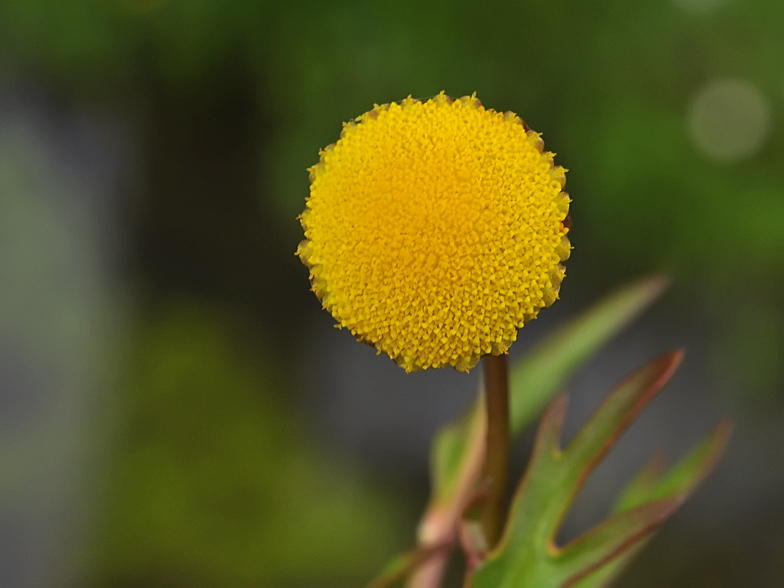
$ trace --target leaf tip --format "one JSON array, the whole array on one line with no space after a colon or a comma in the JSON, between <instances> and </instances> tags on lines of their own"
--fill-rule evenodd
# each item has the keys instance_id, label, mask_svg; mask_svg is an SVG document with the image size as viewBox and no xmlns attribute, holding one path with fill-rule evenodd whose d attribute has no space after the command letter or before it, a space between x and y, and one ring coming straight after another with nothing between
<instances>
[{"instance_id":1,"label":"leaf tip","mask_svg":"<svg viewBox=\"0 0 784 588\"><path fill-rule=\"evenodd\" d=\"M730 419L725 417L715 426L709 437L708 445L709 443L708 455L705 460L701 469L700 482L715 468L725 451L734 429L734 422Z\"/></svg>"},{"instance_id":2,"label":"leaf tip","mask_svg":"<svg viewBox=\"0 0 784 588\"><path fill-rule=\"evenodd\" d=\"M568 396L565 394L561 394L554 399L548 406L543 414L535 442L534 455L541 455L546 452L559 451L562 433L568 406Z\"/></svg>"},{"instance_id":3,"label":"leaf tip","mask_svg":"<svg viewBox=\"0 0 784 588\"><path fill-rule=\"evenodd\" d=\"M685 355L685 348L681 348L669 352L662 355L649 364L652 374L655 374L654 379L649 385L653 393L658 392L671 378L680 365Z\"/></svg>"},{"instance_id":4,"label":"leaf tip","mask_svg":"<svg viewBox=\"0 0 784 588\"><path fill-rule=\"evenodd\" d=\"M669 274L665 272L660 272L649 277L643 280L644 285L648 291L651 298L657 298L671 285L672 280Z\"/></svg>"}]
</instances>

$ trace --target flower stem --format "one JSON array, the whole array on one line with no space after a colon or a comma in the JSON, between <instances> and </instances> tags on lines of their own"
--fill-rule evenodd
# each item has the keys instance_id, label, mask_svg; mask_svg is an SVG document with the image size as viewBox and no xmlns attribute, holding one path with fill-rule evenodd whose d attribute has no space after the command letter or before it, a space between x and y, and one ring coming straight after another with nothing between
<instances>
[{"instance_id":1,"label":"flower stem","mask_svg":"<svg viewBox=\"0 0 784 588\"><path fill-rule=\"evenodd\" d=\"M487 355L484 359L485 391L485 400L487 415L487 436L486 457L483 477L488 488L487 500L482 513L482 523L489 549L493 549L498 542L503 528L509 449L509 401L507 355L503 354L497 356Z\"/></svg>"}]
</instances>

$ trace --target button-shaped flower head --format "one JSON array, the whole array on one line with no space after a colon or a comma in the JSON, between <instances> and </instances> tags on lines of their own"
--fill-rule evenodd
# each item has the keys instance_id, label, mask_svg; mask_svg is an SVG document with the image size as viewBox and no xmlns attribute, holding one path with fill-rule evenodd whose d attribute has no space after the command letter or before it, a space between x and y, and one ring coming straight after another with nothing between
<instances>
[{"instance_id":1,"label":"button-shaped flower head","mask_svg":"<svg viewBox=\"0 0 784 588\"><path fill-rule=\"evenodd\" d=\"M297 253L310 270L311 287L340 325L350 330L359 340L375 346L408 371L449 366L467 372L484 354L504 354L517 336L517 330L557 298L570 248L565 224L570 200L564 191L565 169L553 166L553 154L543 150L543 141L514 114L485 109L474 95L454 101L442 93L426 102L410 99L378 107L345 125L339 141L320 152L320 162L311 168L310 195L300 219L306 236Z\"/></svg>"}]
</instances>

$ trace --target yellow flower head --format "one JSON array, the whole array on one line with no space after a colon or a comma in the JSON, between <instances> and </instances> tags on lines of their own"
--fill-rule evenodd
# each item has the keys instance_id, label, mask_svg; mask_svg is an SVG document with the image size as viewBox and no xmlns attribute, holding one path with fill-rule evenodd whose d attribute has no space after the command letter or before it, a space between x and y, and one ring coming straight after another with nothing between
<instances>
[{"instance_id":1,"label":"yellow flower head","mask_svg":"<svg viewBox=\"0 0 784 588\"><path fill-rule=\"evenodd\" d=\"M483 354L504 354L517 336L518 329L556 299L570 250L565 223L570 200L564 191L565 169L553 166L552 153L543 151L543 141L514 114L485 109L474 96L453 100L442 93L426 102L411 99L378 107L345 125L339 141L320 152L320 162L310 169L311 189L301 220L306 236L296 253L310 269L311 287L341 326L349 329L358 339L391 356L406 371L453 366L461 372L472 368Z\"/></svg>"}]
</instances>

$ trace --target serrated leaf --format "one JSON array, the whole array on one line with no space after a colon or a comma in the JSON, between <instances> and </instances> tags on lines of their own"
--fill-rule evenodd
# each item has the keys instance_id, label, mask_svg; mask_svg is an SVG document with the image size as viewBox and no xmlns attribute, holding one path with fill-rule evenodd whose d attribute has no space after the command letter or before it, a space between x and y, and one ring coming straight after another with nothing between
<instances>
[{"instance_id":1,"label":"serrated leaf","mask_svg":"<svg viewBox=\"0 0 784 588\"><path fill-rule=\"evenodd\" d=\"M517 435L529 425L547 402L564 384L569 377L610 339L634 319L658 297L669 281L660 275L633 283L611 294L547 338L512 367L510 378L510 427L512 435ZM437 542L455 540L460 516L481 472L484 450L486 424L481 394L475 405L464 418L445 427L435 438L431 455L431 465L433 489L430 502L421 520L418 535L420 545L429 545ZM429 585L431 570L423 573L427 580L413 579L409 584L410 588ZM430 565L443 568L444 562L435 561Z\"/></svg>"},{"instance_id":2,"label":"serrated leaf","mask_svg":"<svg viewBox=\"0 0 784 588\"><path fill-rule=\"evenodd\" d=\"M558 529L585 478L647 403L667 381L680 361L682 354L676 351L656 359L639 370L615 389L578 433L566 449L560 450L560 441L566 410L566 398L562 396L551 403L542 418L534 445L531 461L514 500L503 538L497 549L474 571L473 588L510 588L515 587L562 588L589 574L603 564L616 558L651 533L680 503L681 497L663 499L620 514L562 549L555 547L554 540Z\"/></svg>"},{"instance_id":3,"label":"serrated leaf","mask_svg":"<svg viewBox=\"0 0 784 588\"><path fill-rule=\"evenodd\" d=\"M725 419L694 449L663 476L664 459L661 454L655 456L628 484L617 500L614 512L619 513L636 508L648 501L665 498L684 500L689 497L715 466L723 453L732 431L732 425ZM633 559L646 541L642 541L611 562L574 583L574 588L603 588L609 585Z\"/></svg>"}]
</instances>

